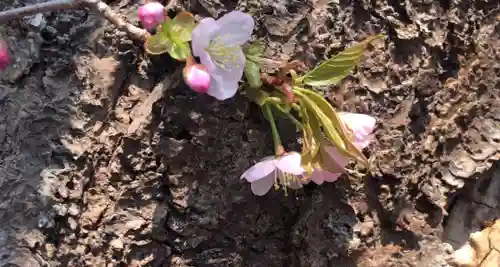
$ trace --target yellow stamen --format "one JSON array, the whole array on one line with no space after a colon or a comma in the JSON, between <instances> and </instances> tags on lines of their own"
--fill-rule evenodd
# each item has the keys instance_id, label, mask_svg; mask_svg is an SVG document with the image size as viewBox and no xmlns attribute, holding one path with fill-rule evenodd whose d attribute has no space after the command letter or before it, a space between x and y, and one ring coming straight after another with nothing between
<instances>
[{"instance_id":1,"label":"yellow stamen","mask_svg":"<svg viewBox=\"0 0 500 267\"><path fill-rule=\"evenodd\" d=\"M234 69L239 69L241 66L238 61L238 57L237 53L241 48L237 46L227 46L223 41L230 38L230 34L226 34L222 36L219 35L212 39L206 49L205 49L208 54L210 54L211 58L216 65L221 68L227 71Z\"/></svg>"}]
</instances>

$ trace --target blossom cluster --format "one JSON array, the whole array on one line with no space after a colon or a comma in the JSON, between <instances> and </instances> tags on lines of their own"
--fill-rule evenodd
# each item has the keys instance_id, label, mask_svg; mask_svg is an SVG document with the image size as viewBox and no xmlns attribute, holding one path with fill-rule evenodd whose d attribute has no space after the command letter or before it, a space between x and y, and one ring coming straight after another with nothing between
<instances>
[{"instance_id":1,"label":"blossom cluster","mask_svg":"<svg viewBox=\"0 0 500 267\"><path fill-rule=\"evenodd\" d=\"M199 20L190 12L180 12L173 18L168 17L164 6L157 2L150 2L138 8L138 16L145 30L156 33L149 36L144 44L145 51L152 55L167 53L174 59L184 62L183 77L187 86L197 93L209 95L220 101L233 97L241 87L242 93L261 108L270 125L274 147L274 154L258 162L243 173L240 177L251 184L251 190L256 195L265 195L272 187L284 189L286 195L287 189L298 189L311 182L320 185L326 182L335 182L343 173L351 159L368 167L369 161L361 151L372 142L376 119L364 114L339 112L320 94L311 88L315 86L326 86L335 84L345 77L358 63L369 43L383 36L377 35L369 37L327 60L316 67L300 76L295 69L297 65L295 61L283 65L277 73L270 74L261 72L265 46L259 41L251 41L255 23L251 15L238 11L232 11L217 19L208 17ZM282 143L276 121L278 117L289 119L302 134L301 142L302 146L301 151L288 151ZM4 70L10 62L7 44L0 41L0 71Z\"/></svg>"},{"instance_id":2,"label":"blossom cluster","mask_svg":"<svg viewBox=\"0 0 500 267\"><path fill-rule=\"evenodd\" d=\"M326 182L335 182L344 172L351 159L368 166L369 162L361 150L372 142L376 119L368 115L355 113L337 112L325 98L309 87L332 85L344 78L357 65L368 43L382 36L372 36L340 53L299 77L291 63L282 67L279 73L270 75L260 71L264 47L260 42L251 42L255 23L250 15L240 11L232 11L217 19L206 17L197 22L193 15L183 11L172 19L166 16L164 7L156 2L151 2L139 8L139 17L144 27L149 30L156 29L156 34L151 36L145 44L146 51L152 54L169 53L174 59L187 62L182 75L187 86L197 93L205 93L219 100L225 100L234 96L240 87L246 96L259 105L270 125L275 149L274 154L261 160L243 173L240 177L251 184L251 190L256 195L261 196L267 193L273 186L277 189L281 187L286 193L288 189L298 189L311 182L320 185ZM277 116L285 117L293 122L297 130L303 133L301 151L287 151L282 143L276 123ZM239 81L245 81L241 87Z\"/></svg>"}]
</instances>

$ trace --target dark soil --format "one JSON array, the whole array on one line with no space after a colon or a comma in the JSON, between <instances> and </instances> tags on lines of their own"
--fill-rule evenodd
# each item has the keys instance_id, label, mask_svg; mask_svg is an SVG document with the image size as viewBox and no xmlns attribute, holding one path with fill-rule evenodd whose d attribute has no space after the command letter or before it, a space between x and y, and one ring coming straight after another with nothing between
<instances>
[{"instance_id":1,"label":"dark soil","mask_svg":"<svg viewBox=\"0 0 500 267\"><path fill-rule=\"evenodd\" d=\"M371 34L384 33L389 37L371 46L359 68L338 86L322 89L339 110L371 114L379 120L375 141L367 151L377 165L369 175L353 170L349 172L360 179L350 179L346 175L338 182L319 186L309 185L285 197L281 191L271 192L262 198L252 195L248 184L238 178L245 169L272 151L270 131L258 108L239 95L223 103L190 91L182 82L179 65L167 56L151 57L145 55L141 44L133 42L107 22L84 9L44 14L46 25L30 26L30 18L12 22L0 30L1 35L8 40L14 64L0 74L0 228L0 266L371 266L411 266L428 267L447 266L452 251L467 241L468 233L482 228L484 222L500 215L500 171L498 161L500 153L500 14L498 1L356 0L238 0L185 0L181 5L194 13L217 17L234 8L252 13L257 22L255 37L265 40L268 45L266 56L277 61L301 59L310 67ZM137 25L138 0L120 0L108 3ZM29 0L10 0L0 4L1 10L33 2ZM156 86L162 88L163 95L150 94Z\"/></svg>"}]
</instances>

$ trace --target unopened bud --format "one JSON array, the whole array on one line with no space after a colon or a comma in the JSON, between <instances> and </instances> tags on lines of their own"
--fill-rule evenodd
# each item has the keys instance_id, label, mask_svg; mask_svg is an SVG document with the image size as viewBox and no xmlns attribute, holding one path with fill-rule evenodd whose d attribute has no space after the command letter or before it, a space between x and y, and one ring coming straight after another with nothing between
<instances>
[{"instance_id":1,"label":"unopened bud","mask_svg":"<svg viewBox=\"0 0 500 267\"><path fill-rule=\"evenodd\" d=\"M0 41L0 71L3 71L9 65L10 61L8 49L7 43L3 41Z\"/></svg>"},{"instance_id":2,"label":"unopened bud","mask_svg":"<svg viewBox=\"0 0 500 267\"><path fill-rule=\"evenodd\" d=\"M206 93L210 86L210 75L204 66L200 64L196 64L192 65L189 65L184 68L183 74L185 83L193 90L199 93Z\"/></svg>"},{"instance_id":3,"label":"unopened bud","mask_svg":"<svg viewBox=\"0 0 500 267\"><path fill-rule=\"evenodd\" d=\"M138 15L140 20L143 25L147 30L151 30L155 28L159 24L164 22L165 18L165 13L164 6L161 4L157 2L150 2L140 7L138 11Z\"/></svg>"}]
</instances>

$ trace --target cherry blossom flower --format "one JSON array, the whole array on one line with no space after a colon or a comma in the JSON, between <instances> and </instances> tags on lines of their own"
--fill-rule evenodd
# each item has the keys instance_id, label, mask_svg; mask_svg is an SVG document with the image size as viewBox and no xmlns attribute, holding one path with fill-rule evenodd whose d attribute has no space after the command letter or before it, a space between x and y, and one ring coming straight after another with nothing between
<instances>
[{"instance_id":1,"label":"cherry blossom flower","mask_svg":"<svg viewBox=\"0 0 500 267\"><path fill-rule=\"evenodd\" d=\"M211 76L210 87L207 93L219 100L224 100L234 96L238 88L238 82L241 78L243 74L243 70L246 62L246 58L240 46L251 39L251 35L254 27L254 19L249 15L239 11L233 11L216 20L209 18L203 18L192 32L192 44L193 54L200 59L201 63L206 67Z\"/></svg>"},{"instance_id":2,"label":"cherry blossom flower","mask_svg":"<svg viewBox=\"0 0 500 267\"><path fill-rule=\"evenodd\" d=\"M193 64L195 65L186 66L183 71L184 80L187 85L194 91L201 93L206 93L210 86L210 81L211 79L209 74L204 66L200 64Z\"/></svg>"},{"instance_id":3,"label":"cherry blossom flower","mask_svg":"<svg viewBox=\"0 0 500 267\"><path fill-rule=\"evenodd\" d=\"M165 21L165 13L164 6L161 4L157 2L149 2L139 8L138 13L139 18L142 24L147 30L151 30L156 28L156 26Z\"/></svg>"},{"instance_id":4,"label":"cherry blossom flower","mask_svg":"<svg viewBox=\"0 0 500 267\"><path fill-rule=\"evenodd\" d=\"M301 165L301 155L296 152L292 152L279 157L266 157L243 173L241 179L245 178L249 182L251 183L251 189L254 194L260 196L265 195L270 190L273 185L277 185L279 183L286 187L289 187L296 190L302 186L298 178L298 176L305 172Z\"/></svg>"},{"instance_id":5,"label":"cherry blossom flower","mask_svg":"<svg viewBox=\"0 0 500 267\"><path fill-rule=\"evenodd\" d=\"M10 60L8 48L7 43L3 41L0 41L0 71L6 69L10 62Z\"/></svg>"},{"instance_id":6,"label":"cherry blossom flower","mask_svg":"<svg viewBox=\"0 0 500 267\"><path fill-rule=\"evenodd\" d=\"M360 149L365 148L371 141L373 137L371 134L375 127L376 119L368 115L363 114L342 112L338 114L342 121L351 132L352 132L354 145ZM340 171L336 172L331 172L318 168L313 171L309 179L317 184L321 184L324 182L335 182L341 175L345 166L349 163L349 159L343 155L333 146L324 146L320 152L320 153L324 153L326 160L331 161L328 163Z\"/></svg>"}]
</instances>

